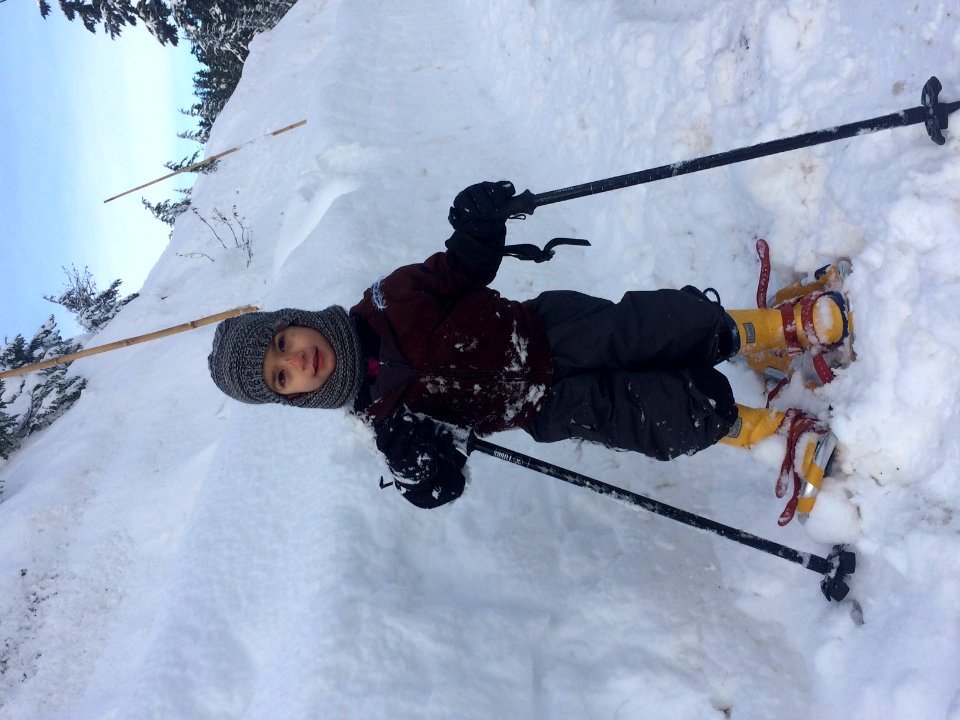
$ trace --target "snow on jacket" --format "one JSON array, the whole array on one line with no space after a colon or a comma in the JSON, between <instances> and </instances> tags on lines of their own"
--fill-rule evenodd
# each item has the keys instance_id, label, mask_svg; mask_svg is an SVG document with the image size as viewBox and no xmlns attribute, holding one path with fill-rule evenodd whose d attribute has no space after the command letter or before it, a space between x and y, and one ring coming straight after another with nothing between
<instances>
[{"instance_id":1,"label":"snow on jacket","mask_svg":"<svg viewBox=\"0 0 960 720\"><path fill-rule=\"evenodd\" d=\"M508 300L487 286L497 271L494 265L478 266L467 262L450 250L435 254L422 263L401 267L366 291L362 300L349 311L371 329L379 341L379 373L370 388L372 402L362 410L372 420L381 420L405 408L449 424L472 429L479 435L526 426L537 412L551 381L551 361L548 342L539 318L530 303Z\"/></svg>"}]
</instances>

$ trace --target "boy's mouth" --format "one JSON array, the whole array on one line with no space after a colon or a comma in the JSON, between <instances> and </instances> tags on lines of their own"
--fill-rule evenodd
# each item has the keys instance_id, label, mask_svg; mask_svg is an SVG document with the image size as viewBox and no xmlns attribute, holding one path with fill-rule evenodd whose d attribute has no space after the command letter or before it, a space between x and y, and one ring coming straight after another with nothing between
<instances>
[{"instance_id":1,"label":"boy's mouth","mask_svg":"<svg viewBox=\"0 0 960 720\"><path fill-rule=\"evenodd\" d=\"M321 358L320 353L318 348L315 348L315 353L313 359L313 367L314 375L317 375L321 362Z\"/></svg>"}]
</instances>

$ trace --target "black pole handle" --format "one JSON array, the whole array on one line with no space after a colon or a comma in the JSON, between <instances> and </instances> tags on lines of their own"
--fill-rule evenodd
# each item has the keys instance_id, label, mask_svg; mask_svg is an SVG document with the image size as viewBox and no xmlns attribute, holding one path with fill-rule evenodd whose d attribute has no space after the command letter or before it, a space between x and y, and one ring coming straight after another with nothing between
<instances>
[{"instance_id":1,"label":"black pole handle","mask_svg":"<svg viewBox=\"0 0 960 720\"><path fill-rule=\"evenodd\" d=\"M528 189L521 193L512 197L503 210L505 218L522 219L527 215L533 214L538 204L535 195Z\"/></svg>"},{"instance_id":2,"label":"black pole handle","mask_svg":"<svg viewBox=\"0 0 960 720\"><path fill-rule=\"evenodd\" d=\"M842 601L849 589L844 579L855 571L856 564L855 554L841 545L834 546L830 555L826 558L810 553L800 551L638 494L488 442L479 438L471 432L466 441L466 451L468 455L475 450L613 498L623 503L644 509L693 527L713 533L742 544L800 565L822 575L821 590L828 600Z\"/></svg>"},{"instance_id":3,"label":"black pole handle","mask_svg":"<svg viewBox=\"0 0 960 720\"><path fill-rule=\"evenodd\" d=\"M560 189L534 194L528 189L514 197L505 209L507 217L522 218L533 213L540 206L669 178L825 143L892 128L924 123L931 139L941 146L945 141L942 132L948 125L948 116L960 108L960 101L941 103L938 98L942 85L934 75L925 83L921 95L922 105L887 115L732 150Z\"/></svg>"}]
</instances>

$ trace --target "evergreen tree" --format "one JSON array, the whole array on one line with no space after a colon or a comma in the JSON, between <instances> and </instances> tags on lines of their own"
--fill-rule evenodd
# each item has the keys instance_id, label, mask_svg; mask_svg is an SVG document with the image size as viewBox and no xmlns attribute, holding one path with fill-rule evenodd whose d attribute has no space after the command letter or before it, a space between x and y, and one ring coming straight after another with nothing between
<instances>
[{"instance_id":1,"label":"evergreen tree","mask_svg":"<svg viewBox=\"0 0 960 720\"><path fill-rule=\"evenodd\" d=\"M20 392L26 394L27 400L17 423L16 434L20 440L50 425L77 400L86 383L83 378L66 376L69 365L59 365L39 371L33 377L29 386L25 385ZM79 350L81 346L77 343L62 340L54 318L51 314L48 320L37 332L27 346L30 354L30 363L61 356Z\"/></svg>"},{"instance_id":2,"label":"evergreen tree","mask_svg":"<svg viewBox=\"0 0 960 720\"><path fill-rule=\"evenodd\" d=\"M112 38L118 37L126 26L135 26L139 20L161 44L178 44L178 25L205 56L224 54L231 55L242 64L246 57L249 40L257 33L272 28L293 4L295 0L139 0L135 3L131 0L58 0L61 9L68 20L80 19L86 29L95 33L99 26ZM51 6L46 0L38 0L39 13L45 18L50 14Z\"/></svg>"},{"instance_id":3,"label":"evergreen tree","mask_svg":"<svg viewBox=\"0 0 960 720\"><path fill-rule=\"evenodd\" d=\"M55 318L51 315L45 324L40 327L26 347L27 364L40 362L48 357L50 349L56 344L61 342L59 332L56 326Z\"/></svg>"},{"instance_id":4,"label":"evergreen tree","mask_svg":"<svg viewBox=\"0 0 960 720\"><path fill-rule=\"evenodd\" d=\"M23 378L12 378L16 382L6 385L0 380L0 458L7 459L19 446L21 439L19 433L19 413L14 405L20 406L17 402L23 390L24 384ZM10 370L27 364L27 344L23 336L18 334L11 343L5 340L5 344L0 351L0 370Z\"/></svg>"},{"instance_id":5,"label":"evergreen tree","mask_svg":"<svg viewBox=\"0 0 960 720\"><path fill-rule=\"evenodd\" d=\"M173 19L191 43L191 52L203 67L194 76L194 90L197 100L190 108L180 111L197 120L198 128L192 132L179 135L202 144L207 142L213 123L233 93L240 79L250 40L258 33L272 28L293 4L295 0L177 0L173 5ZM177 190L182 194L179 200L168 200L153 204L142 198L143 205L158 219L172 226L178 216L190 207L189 191ZM166 164L172 170L176 170L196 162L199 152L190 159L185 159L178 164ZM217 165L213 163L191 172L213 172Z\"/></svg>"},{"instance_id":6,"label":"evergreen tree","mask_svg":"<svg viewBox=\"0 0 960 720\"><path fill-rule=\"evenodd\" d=\"M60 8L68 20L80 19L86 29L94 34L101 23L105 32L113 39L120 35L125 26L135 26L138 20L142 22L150 33L162 44L170 43L177 46L178 39L176 25L171 21L172 9L160 0L139 0L135 6L131 0L94 0L88 3L81 0L59 0ZM41 16L45 18L49 15L50 5L41 0L40 5Z\"/></svg>"},{"instance_id":7,"label":"evergreen tree","mask_svg":"<svg viewBox=\"0 0 960 720\"><path fill-rule=\"evenodd\" d=\"M156 218L172 227L178 217L190 207L190 190L177 189L182 196L180 200L176 201L166 200L153 204L144 198L140 198L142 203Z\"/></svg>"},{"instance_id":8,"label":"evergreen tree","mask_svg":"<svg viewBox=\"0 0 960 720\"><path fill-rule=\"evenodd\" d=\"M174 19L191 43L191 52L204 68L194 75L194 88L198 101L185 113L199 119L198 141L205 142L211 126L238 84L250 42L256 34L272 28L294 4L295 0L178 0L173 7Z\"/></svg>"},{"instance_id":9,"label":"evergreen tree","mask_svg":"<svg viewBox=\"0 0 960 720\"><path fill-rule=\"evenodd\" d=\"M27 436L50 425L68 409L79 397L86 384L85 379L75 376L67 377L68 365L61 365L18 378L18 382L7 387L0 383L0 458L7 459ZM51 315L47 322L42 325L28 343L21 334L0 350L0 369L7 370L77 351L81 347L78 343L62 340L55 318Z\"/></svg>"},{"instance_id":10,"label":"evergreen tree","mask_svg":"<svg viewBox=\"0 0 960 720\"><path fill-rule=\"evenodd\" d=\"M123 282L116 278L106 290L95 295L90 305L82 312L77 315L77 323L86 329L97 332L113 319L122 307L137 297L136 293L121 298L119 294L119 287Z\"/></svg>"},{"instance_id":11,"label":"evergreen tree","mask_svg":"<svg viewBox=\"0 0 960 720\"><path fill-rule=\"evenodd\" d=\"M5 398L7 391L4 381L0 380L0 458L7 459L17 446L16 429L17 425L16 418L7 413L6 409L9 404L10 398ZM17 335L13 343L4 341L4 345L0 350L0 371L14 368L12 363L23 357L25 350L25 340L21 335Z\"/></svg>"},{"instance_id":12,"label":"evergreen tree","mask_svg":"<svg viewBox=\"0 0 960 720\"><path fill-rule=\"evenodd\" d=\"M18 334L11 343L5 341L5 345L0 352L0 367L5 370L12 369L22 366L29 363L26 342L23 336Z\"/></svg>"},{"instance_id":13,"label":"evergreen tree","mask_svg":"<svg viewBox=\"0 0 960 720\"><path fill-rule=\"evenodd\" d=\"M82 274L74 266L71 270L63 269L68 279L67 289L58 296L44 295L44 299L64 307L73 312L79 326L89 332L98 332L119 312L122 307L137 297L136 293L121 299L119 295L119 287L122 281L117 278L106 291L99 292L89 269L85 268Z\"/></svg>"},{"instance_id":14,"label":"evergreen tree","mask_svg":"<svg viewBox=\"0 0 960 720\"><path fill-rule=\"evenodd\" d=\"M8 459L11 453L16 449L17 443L17 439L15 434L17 423L15 418L7 414L4 410L8 404L3 400L4 390L4 383L0 379L0 458L4 459Z\"/></svg>"},{"instance_id":15,"label":"evergreen tree","mask_svg":"<svg viewBox=\"0 0 960 720\"><path fill-rule=\"evenodd\" d=\"M31 407L35 408L29 426L26 430L27 435L34 433L49 426L65 413L79 398L86 385L86 379L76 376L67 377L67 365L57 366L45 383L37 388L31 396ZM37 394L42 389L42 393Z\"/></svg>"}]
</instances>

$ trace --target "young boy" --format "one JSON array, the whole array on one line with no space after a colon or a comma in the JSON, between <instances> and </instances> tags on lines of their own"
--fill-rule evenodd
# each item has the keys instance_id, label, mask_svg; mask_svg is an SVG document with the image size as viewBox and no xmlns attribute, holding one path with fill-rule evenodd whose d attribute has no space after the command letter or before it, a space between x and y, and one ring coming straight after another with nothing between
<instances>
[{"instance_id":1,"label":"young boy","mask_svg":"<svg viewBox=\"0 0 960 720\"><path fill-rule=\"evenodd\" d=\"M829 432L806 415L738 407L727 380L714 366L737 355L792 345L799 350L840 342L847 318L839 296L825 294L800 307L729 312L695 288L629 292L617 303L571 291L546 292L527 302L510 301L489 287L505 254L524 255L505 245L507 209L515 188L506 182L475 184L458 194L448 215L454 230L445 247L422 263L401 267L371 287L349 312L336 305L319 312L291 309L247 314L219 324L209 359L210 373L221 391L242 402L283 404L306 408L348 408L369 421L402 495L418 507L435 507L454 500L464 491L463 456L448 426L470 428L479 435L521 428L540 443L579 438L665 460L699 451L721 441L746 447L780 430L799 443L799 467L795 468L794 507L804 494L813 499L832 447Z\"/></svg>"}]
</instances>

